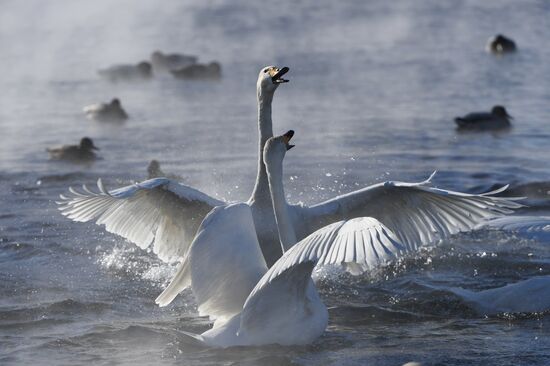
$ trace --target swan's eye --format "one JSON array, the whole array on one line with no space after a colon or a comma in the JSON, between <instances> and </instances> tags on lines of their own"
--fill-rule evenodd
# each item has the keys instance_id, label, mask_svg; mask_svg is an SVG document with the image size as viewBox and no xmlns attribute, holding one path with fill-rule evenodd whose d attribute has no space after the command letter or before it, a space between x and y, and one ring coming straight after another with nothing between
<instances>
[{"instance_id":1,"label":"swan's eye","mask_svg":"<svg viewBox=\"0 0 550 366\"><path fill-rule=\"evenodd\" d=\"M268 69L267 68L262 71L265 73L269 72L268 71Z\"/></svg>"}]
</instances>

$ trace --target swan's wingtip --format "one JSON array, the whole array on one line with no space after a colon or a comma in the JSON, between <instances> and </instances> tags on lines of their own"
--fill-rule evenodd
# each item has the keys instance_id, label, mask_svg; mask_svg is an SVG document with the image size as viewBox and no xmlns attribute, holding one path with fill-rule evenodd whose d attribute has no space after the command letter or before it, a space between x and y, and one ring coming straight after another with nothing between
<instances>
[{"instance_id":1,"label":"swan's wingtip","mask_svg":"<svg viewBox=\"0 0 550 366\"><path fill-rule=\"evenodd\" d=\"M432 183L432 180L438 171L436 170L434 170L427 179L420 183L423 185L427 185Z\"/></svg>"},{"instance_id":2,"label":"swan's wingtip","mask_svg":"<svg viewBox=\"0 0 550 366\"><path fill-rule=\"evenodd\" d=\"M101 194L112 197L112 196L107 189L106 189L104 184L101 178L98 178L97 182L97 186Z\"/></svg>"}]
</instances>

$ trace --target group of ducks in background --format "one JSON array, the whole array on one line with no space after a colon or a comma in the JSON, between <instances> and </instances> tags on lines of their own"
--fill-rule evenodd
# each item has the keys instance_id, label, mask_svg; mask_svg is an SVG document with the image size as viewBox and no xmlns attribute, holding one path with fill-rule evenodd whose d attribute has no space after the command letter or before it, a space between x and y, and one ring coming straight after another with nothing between
<instances>
[{"instance_id":1,"label":"group of ducks in background","mask_svg":"<svg viewBox=\"0 0 550 366\"><path fill-rule=\"evenodd\" d=\"M153 71L161 73L170 73L177 78L192 80L216 80L221 78L221 65L215 61L208 64L199 64L197 56L173 53L165 54L160 51L154 51L150 57L150 62L143 61L135 65L116 65L98 71L99 75L111 81L129 81L152 79ZM509 115L504 106L495 105L490 112L474 112L454 119L458 131L501 131L510 129L513 117ZM61 160L78 163L89 163L97 158L95 151L99 150L89 137L83 137L78 145L67 145L47 149L52 160ZM130 118L118 98L113 98L110 102L93 104L83 108L85 115L95 121L120 123ZM498 33L487 42L487 50L493 54L500 55L516 52L517 48L514 41Z\"/></svg>"},{"instance_id":2,"label":"group of ducks in background","mask_svg":"<svg viewBox=\"0 0 550 366\"><path fill-rule=\"evenodd\" d=\"M150 61L143 61L136 64L121 64L98 70L98 74L103 78L113 82L146 80L153 77L153 70L158 73L171 73L175 78L191 80L219 80L221 76L221 65L215 61L205 64L198 63L198 56L174 53L166 54L160 51L154 51L150 57ZM89 137L83 137L78 145L65 145L46 149L52 160L60 160L75 163L90 163L97 159L96 151L100 150ZM114 98L110 101L84 106L83 111L87 118L101 122L122 123L130 117L122 106L120 99ZM160 171L160 163L153 159L148 169L150 178L156 177L150 173L156 170Z\"/></svg>"},{"instance_id":3,"label":"group of ducks in background","mask_svg":"<svg viewBox=\"0 0 550 366\"><path fill-rule=\"evenodd\" d=\"M150 61L142 61L137 64L126 64L114 65L107 68L98 70L98 74L107 80L115 82L119 81L146 80L153 77L153 72L164 73L171 73L174 77L182 79L199 80L217 80L221 78L221 65L215 61L205 64L198 63L198 58L192 55L176 54L165 54L160 51L154 51L150 57Z\"/></svg>"}]
</instances>

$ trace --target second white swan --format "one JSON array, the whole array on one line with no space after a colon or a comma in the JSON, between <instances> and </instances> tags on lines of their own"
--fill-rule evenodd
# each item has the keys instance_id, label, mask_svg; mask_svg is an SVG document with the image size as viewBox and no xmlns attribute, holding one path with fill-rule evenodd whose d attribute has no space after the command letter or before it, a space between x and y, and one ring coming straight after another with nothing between
<instances>
[{"instance_id":1,"label":"second white swan","mask_svg":"<svg viewBox=\"0 0 550 366\"><path fill-rule=\"evenodd\" d=\"M160 305L168 305L183 288L191 286L199 305L199 313L216 319L213 329L196 338L211 346L257 345L273 343L286 344L302 344L311 342L323 332L327 323L327 314L310 278L312 269L319 264L352 264L356 270L362 271L419 246L429 240L430 236L421 232L426 225L432 235L447 236L481 217L498 215L520 205L511 200L483 195L470 195L427 187L425 182L415 184L395 182L387 185L387 189L398 187L403 190L399 198L414 200L416 195L422 198L416 202L419 213L386 197L387 206L378 207L380 211L385 210L389 221L398 228L394 231L384 222L374 217L361 217L332 223L314 232L294 246L297 241L291 214L291 207L286 203L282 181L282 161L294 132L289 131L285 135L269 139L263 153L281 246L285 254L268 270L261 253L255 230L252 210L248 205L240 204L217 207L203 221L186 257L169 286L155 301ZM406 213L416 225L415 227L400 217ZM411 240L409 245L400 245L400 237Z\"/></svg>"}]
</instances>

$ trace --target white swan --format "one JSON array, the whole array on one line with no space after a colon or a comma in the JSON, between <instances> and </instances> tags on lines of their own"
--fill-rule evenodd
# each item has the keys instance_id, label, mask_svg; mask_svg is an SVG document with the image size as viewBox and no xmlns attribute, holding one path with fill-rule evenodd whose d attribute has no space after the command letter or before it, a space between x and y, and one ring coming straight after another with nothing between
<instances>
[{"instance_id":1,"label":"white swan","mask_svg":"<svg viewBox=\"0 0 550 366\"><path fill-rule=\"evenodd\" d=\"M251 206L243 204L215 208L203 221L186 257L169 286L155 301L162 306L171 302L183 288L191 286L199 305L199 313L215 319L214 328L195 338L211 346L256 345L272 343L289 344L309 343L325 331L327 319L326 309L319 298L310 279L312 269L318 264L347 264L361 271L383 262L404 251L413 249L437 236L444 237L465 227L471 227L473 221L517 207L518 203L497 197L469 195L426 187L427 182L415 184L395 182L384 186L399 197L386 196L380 199L377 214L384 212L386 220L404 232L393 231L385 222L373 217L362 217L339 221L323 227L293 246L297 241L291 214L293 207L286 204L282 180L282 160L293 132L289 131L286 135L270 139L265 148L264 155L281 245L286 252L268 271L262 256L256 236ZM399 246L400 237L407 240L407 246ZM381 186L374 186L373 190L380 192Z\"/></svg>"},{"instance_id":2,"label":"white swan","mask_svg":"<svg viewBox=\"0 0 550 366\"><path fill-rule=\"evenodd\" d=\"M64 215L75 221L84 222L95 220L98 225L104 225L107 231L117 234L134 243L143 249L153 245L153 251L162 260L169 262L180 260L185 254L202 220L211 209L227 203L211 197L197 190L167 178L155 178L109 192L98 179L99 193L90 192L85 186L83 193L70 189L71 195L61 196L60 209ZM289 71L288 67L278 68L274 66L267 66L260 71L257 84L259 143L258 174L253 192L247 203L252 209L256 220L256 232L270 265L282 254L278 243L277 232L262 153L266 140L273 136L272 128L271 107L274 94L278 86L287 81L282 77Z\"/></svg>"},{"instance_id":3,"label":"white swan","mask_svg":"<svg viewBox=\"0 0 550 366\"><path fill-rule=\"evenodd\" d=\"M397 243L395 235L374 218L360 218L334 223L315 232L294 246L296 239L288 214L282 182L282 162L286 151L291 147L288 143L293 134L291 130L285 135L272 138L267 142L264 154L282 247L289 249L268 271L255 233L251 207L245 204L239 204L216 208L205 219L198 234L190 248L190 253L170 285L156 301L161 303L172 296L174 288L183 280L192 282L194 292L201 304L199 309L218 317L213 328L200 335L187 334L209 346L221 347L275 344L290 345L311 343L323 333L328 323L328 313L317 292L311 278L312 269L317 265L353 262L369 267L390 259L404 248ZM208 301L201 302L205 295Z\"/></svg>"}]
</instances>

